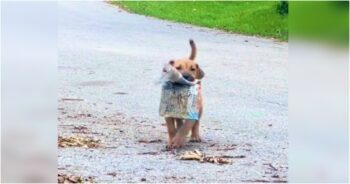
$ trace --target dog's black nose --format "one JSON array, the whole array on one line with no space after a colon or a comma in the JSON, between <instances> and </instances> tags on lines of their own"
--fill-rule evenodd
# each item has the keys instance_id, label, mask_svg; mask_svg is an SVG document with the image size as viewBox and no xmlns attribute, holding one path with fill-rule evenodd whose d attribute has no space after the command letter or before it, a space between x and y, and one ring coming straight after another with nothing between
<instances>
[{"instance_id":1,"label":"dog's black nose","mask_svg":"<svg viewBox=\"0 0 350 184\"><path fill-rule=\"evenodd\" d=\"M183 74L183 77L187 80L193 82L195 79L192 75L188 74Z\"/></svg>"}]
</instances>

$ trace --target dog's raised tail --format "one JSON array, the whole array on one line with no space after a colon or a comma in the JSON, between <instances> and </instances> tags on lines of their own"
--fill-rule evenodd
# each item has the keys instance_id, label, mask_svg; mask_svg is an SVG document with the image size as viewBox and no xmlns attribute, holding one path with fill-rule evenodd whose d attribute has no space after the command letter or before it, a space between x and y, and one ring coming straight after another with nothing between
<instances>
[{"instance_id":1,"label":"dog's raised tail","mask_svg":"<svg viewBox=\"0 0 350 184\"><path fill-rule=\"evenodd\" d=\"M191 38L189 41L191 48L191 54L189 58L189 59L194 60L195 59L197 50L196 51L196 46L193 40Z\"/></svg>"}]
</instances>

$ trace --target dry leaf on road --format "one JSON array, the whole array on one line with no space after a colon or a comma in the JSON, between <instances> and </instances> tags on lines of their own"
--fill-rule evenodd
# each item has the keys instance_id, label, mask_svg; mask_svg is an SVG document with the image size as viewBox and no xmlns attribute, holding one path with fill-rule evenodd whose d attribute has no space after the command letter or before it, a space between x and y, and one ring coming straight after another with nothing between
<instances>
[{"instance_id":1,"label":"dry leaf on road","mask_svg":"<svg viewBox=\"0 0 350 184\"><path fill-rule=\"evenodd\" d=\"M205 162L219 164L228 164L232 163L232 161L226 157L214 156L208 156L208 157L204 155L204 154L197 150L193 150L195 151L188 151L180 155L179 158L181 160L196 160L202 163Z\"/></svg>"},{"instance_id":2,"label":"dry leaf on road","mask_svg":"<svg viewBox=\"0 0 350 184\"><path fill-rule=\"evenodd\" d=\"M92 177L85 178L81 176L70 175L62 174L58 174L58 183L96 183L94 182Z\"/></svg>"},{"instance_id":3,"label":"dry leaf on road","mask_svg":"<svg viewBox=\"0 0 350 184\"><path fill-rule=\"evenodd\" d=\"M92 148L96 148L100 146L100 140L92 139L92 138L74 137L69 137L65 138L60 136L58 138L58 146L63 148L70 147L79 147Z\"/></svg>"}]
</instances>

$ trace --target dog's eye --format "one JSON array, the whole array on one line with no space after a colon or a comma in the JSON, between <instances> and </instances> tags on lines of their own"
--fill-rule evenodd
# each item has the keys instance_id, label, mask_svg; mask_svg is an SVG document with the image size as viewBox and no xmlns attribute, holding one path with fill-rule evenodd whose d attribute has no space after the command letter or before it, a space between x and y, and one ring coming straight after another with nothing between
<instances>
[{"instance_id":1,"label":"dog's eye","mask_svg":"<svg viewBox=\"0 0 350 184\"><path fill-rule=\"evenodd\" d=\"M192 68L189 70L194 71L195 71L195 68Z\"/></svg>"},{"instance_id":2,"label":"dog's eye","mask_svg":"<svg viewBox=\"0 0 350 184\"><path fill-rule=\"evenodd\" d=\"M181 68L181 65L175 68L178 70L182 69Z\"/></svg>"}]
</instances>

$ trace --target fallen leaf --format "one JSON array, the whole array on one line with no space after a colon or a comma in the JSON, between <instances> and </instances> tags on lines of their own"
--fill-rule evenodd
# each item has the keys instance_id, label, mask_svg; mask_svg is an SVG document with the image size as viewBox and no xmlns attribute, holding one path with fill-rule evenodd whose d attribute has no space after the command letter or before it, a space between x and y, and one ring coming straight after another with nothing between
<instances>
[{"instance_id":1,"label":"fallen leaf","mask_svg":"<svg viewBox=\"0 0 350 184\"><path fill-rule=\"evenodd\" d=\"M82 181L81 177L72 175L66 178L68 179L68 180L73 183L81 183Z\"/></svg>"},{"instance_id":2,"label":"fallen leaf","mask_svg":"<svg viewBox=\"0 0 350 184\"><path fill-rule=\"evenodd\" d=\"M196 160L203 163L204 162L219 164L228 164L232 163L232 161L224 156L205 156L204 154L197 150L193 150L195 151L188 151L180 155L179 159L182 160Z\"/></svg>"},{"instance_id":3,"label":"fallen leaf","mask_svg":"<svg viewBox=\"0 0 350 184\"><path fill-rule=\"evenodd\" d=\"M201 162L203 161L204 155L205 154L203 154L197 150L193 150L195 151L188 151L184 153L181 156L180 154L180 158L179 156L180 160L197 160Z\"/></svg>"},{"instance_id":4,"label":"fallen leaf","mask_svg":"<svg viewBox=\"0 0 350 184\"><path fill-rule=\"evenodd\" d=\"M232 163L232 161L226 158L218 157L212 156L214 157L205 157L204 160L206 162L218 164L228 164Z\"/></svg>"},{"instance_id":5,"label":"fallen leaf","mask_svg":"<svg viewBox=\"0 0 350 184\"><path fill-rule=\"evenodd\" d=\"M58 183L95 183L95 180L94 182L93 177L89 177L85 178L81 176L71 175L62 174L58 174Z\"/></svg>"},{"instance_id":6,"label":"fallen leaf","mask_svg":"<svg viewBox=\"0 0 350 184\"><path fill-rule=\"evenodd\" d=\"M100 146L100 140L96 140L91 138L75 137L70 137L64 138L60 136L58 138L58 146L63 148L70 147L79 147L92 148L96 148Z\"/></svg>"}]
</instances>

